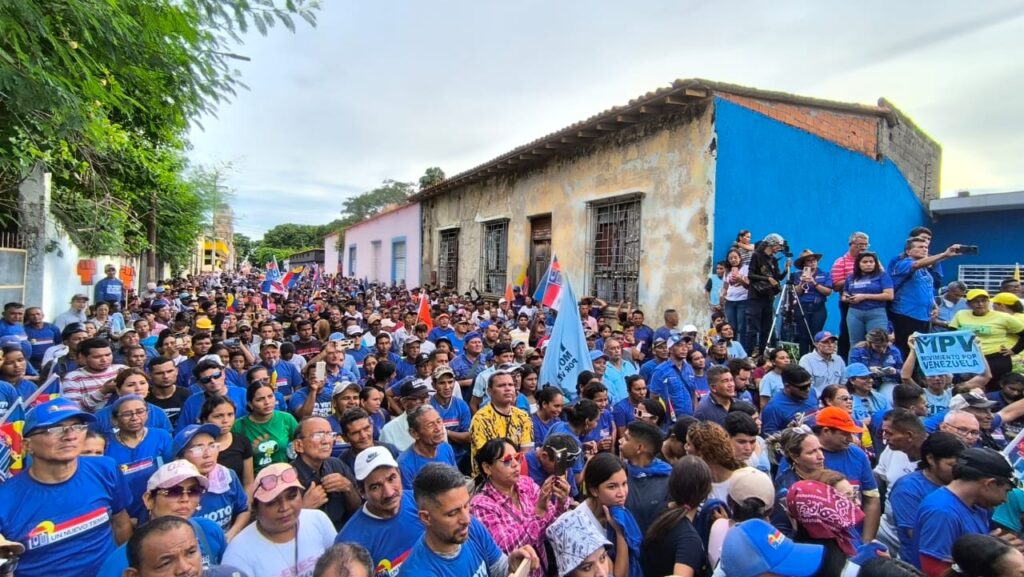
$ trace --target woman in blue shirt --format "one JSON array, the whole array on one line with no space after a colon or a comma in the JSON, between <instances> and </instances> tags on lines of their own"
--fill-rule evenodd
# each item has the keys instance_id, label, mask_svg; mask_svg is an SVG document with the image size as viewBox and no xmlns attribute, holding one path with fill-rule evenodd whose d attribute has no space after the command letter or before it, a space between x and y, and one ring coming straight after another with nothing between
<instances>
[{"instance_id":1,"label":"woman in blue shirt","mask_svg":"<svg viewBox=\"0 0 1024 577\"><path fill-rule=\"evenodd\" d=\"M876 254L872 252L864 252L859 255L855 264L853 274L846 279L841 300L848 305L847 324L851 345L864 341L866 333L874 328L888 331L887 303L893 300L893 280L881 267Z\"/></svg>"},{"instance_id":2,"label":"woman in blue shirt","mask_svg":"<svg viewBox=\"0 0 1024 577\"><path fill-rule=\"evenodd\" d=\"M174 438L175 457L184 459L193 464L207 482L205 491L200 500L200 512L198 516L216 523L226 533L226 537L229 541L248 524L250 517L248 499L245 488L234 471L217 462L221 448L219 441L221 430L216 424L188 425Z\"/></svg>"},{"instance_id":3,"label":"woman in blue shirt","mask_svg":"<svg viewBox=\"0 0 1024 577\"><path fill-rule=\"evenodd\" d=\"M594 442L600 452L609 452L614 450L617 437L613 415L609 407L609 398L607 388L600 382L592 381L584 387L582 394L583 398L593 401L597 406L600 413L595 427L582 437L581 442Z\"/></svg>"},{"instance_id":4,"label":"woman in blue shirt","mask_svg":"<svg viewBox=\"0 0 1024 577\"><path fill-rule=\"evenodd\" d=\"M114 402L112 409L113 422L116 428L108 434L106 456L113 458L127 482L132 496L132 502L128 509L129 516L134 519L140 519L145 510L142 501L148 479L163 464L172 460L172 438L166 430L147 427L149 409L144 399L137 395L125 395Z\"/></svg>"}]
</instances>

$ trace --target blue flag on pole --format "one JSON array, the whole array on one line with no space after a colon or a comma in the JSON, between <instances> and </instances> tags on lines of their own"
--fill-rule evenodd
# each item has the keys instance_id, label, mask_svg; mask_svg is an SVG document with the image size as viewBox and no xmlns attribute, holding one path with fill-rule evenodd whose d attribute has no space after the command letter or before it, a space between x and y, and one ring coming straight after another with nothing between
<instances>
[{"instance_id":1,"label":"blue flag on pole","mask_svg":"<svg viewBox=\"0 0 1024 577\"><path fill-rule=\"evenodd\" d=\"M583 370L592 370L593 368L578 308L575 304L577 300L568 277L563 273L560 300L567 305L558 308L558 314L554 323L540 372L540 382L542 386L551 385L559 386L568 400L575 401L577 397L576 390L576 379Z\"/></svg>"},{"instance_id":2,"label":"blue flag on pole","mask_svg":"<svg viewBox=\"0 0 1024 577\"><path fill-rule=\"evenodd\" d=\"M546 291L551 271L551 262L543 275L539 280L533 298L535 306L542 302Z\"/></svg>"}]
</instances>

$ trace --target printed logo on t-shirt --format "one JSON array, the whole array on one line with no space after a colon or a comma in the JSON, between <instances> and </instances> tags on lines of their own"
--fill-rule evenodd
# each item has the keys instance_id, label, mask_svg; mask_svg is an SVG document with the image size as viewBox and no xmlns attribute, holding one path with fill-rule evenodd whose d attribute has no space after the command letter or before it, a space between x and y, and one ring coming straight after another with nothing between
<instances>
[{"instance_id":1,"label":"printed logo on t-shirt","mask_svg":"<svg viewBox=\"0 0 1024 577\"><path fill-rule=\"evenodd\" d=\"M155 462L153 458L146 458L141 460L130 463L122 464L120 465L120 469L123 475L129 475L150 469L154 467Z\"/></svg>"},{"instance_id":2,"label":"printed logo on t-shirt","mask_svg":"<svg viewBox=\"0 0 1024 577\"><path fill-rule=\"evenodd\" d=\"M409 556L411 552L411 548L405 551L393 560L383 559L379 561L374 572L375 577L396 577L402 564ZM372 459L374 455L370 457Z\"/></svg>"},{"instance_id":3,"label":"printed logo on t-shirt","mask_svg":"<svg viewBox=\"0 0 1024 577\"><path fill-rule=\"evenodd\" d=\"M65 539L77 536L96 527L107 524L110 518L107 508L101 507L95 510L58 524L51 521L44 521L38 524L28 535L26 546L26 550L33 550L59 542Z\"/></svg>"}]
</instances>

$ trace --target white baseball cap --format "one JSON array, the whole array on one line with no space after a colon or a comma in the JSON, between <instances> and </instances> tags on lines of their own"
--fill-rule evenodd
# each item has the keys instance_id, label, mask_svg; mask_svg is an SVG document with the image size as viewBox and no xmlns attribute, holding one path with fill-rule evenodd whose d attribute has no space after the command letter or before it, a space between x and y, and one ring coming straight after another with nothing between
<instances>
[{"instance_id":1,"label":"white baseball cap","mask_svg":"<svg viewBox=\"0 0 1024 577\"><path fill-rule=\"evenodd\" d=\"M380 446L374 446L359 453L356 457L354 470L355 476L358 481L363 481L377 468L386 466L387 467L397 468L398 466L390 451L386 447Z\"/></svg>"}]
</instances>

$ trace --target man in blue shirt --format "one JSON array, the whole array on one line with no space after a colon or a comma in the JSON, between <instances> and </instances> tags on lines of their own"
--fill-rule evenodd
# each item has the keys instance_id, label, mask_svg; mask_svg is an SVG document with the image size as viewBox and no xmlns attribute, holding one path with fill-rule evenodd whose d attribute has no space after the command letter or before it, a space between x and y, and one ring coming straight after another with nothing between
<instances>
[{"instance_id":1,"label":"man in blue shirt","mask_svg":"<svg viewBox=\"0 0 1024 577\"><path fill-rule=\"evenodd\" d=\"M649 354L653 342L654 334L654 330L650 327L644 324L645 318L644 312L636 308L631 315L631 321L634 327L634 336L637 344L643 343L642 353L645 355Z\"/></svg>"},{"instance_id":2,"label":"man in blue shirt","mask_svg":"<svg viewBox=\"0 0 1024 577\"><path fill-rule=\"evenodd\" d=\"M189 396L184 403L175 423L175 432L179 432L188 425L198 423L200 412L206 399L214 395L224 395L234 402L236 413L236 418L240 419L248 414L246 390L240 387L233 387L226 384L226 371L217 363L213 361L202 361L194 368L194 375L203 391Z\"/></svg>"},{"instance_id":3,"label":"man in blue shirt","mask_svg":"<svg viewBox=\"0 0 1024 577\"><path fill-rule=\"evenodd\" d=\"M124 285L116 276L117 269L112 263L105 266L105 278L96 283L94 290L94 302L97 303L105 302L118 305L124 302Z\"/></svg>"},{"instance_id":4,"label":"man in blue shirt","mask_svg":"<svg viewBox=\"0 0 1024 577\"><path fill-rule=\"evenodd\" d=\"M356 456L354 470L360 491L365 499L365 503L342 528L336 539L335 543L350 542L359 543L365 547L376 564L373 576L378 577L397 577L413 546L424 533L423 525L419 522L417 506L411 494L403 491L401 476L396 462L387 448L378 446L365 449Z\"/></svg>"},{"instance_id":5,"label":"man in blue shirt","mask_svg":"<svg viewBox=\"0 0 1024 577\"><path fill-rule=\"evenodd\" d=\"M397 461L402 475L404 489L408 490L412 488L412 482L419 471L429 463L440 463L455 467L456 463L454 452L450 444L446 442L446 431L443 420L437 410L431 404L424 404L409 413L407 420L410 434L415 441L409 448L402 452Z\"/></svg>"},{"instance_id":6,"label":"man in blue shirt","mask_svg":"<svg viewBox=\"0 0 1024 577\"><path fill-rule=\"evenodd\" d=\"M18 343L21 347L26 359L29 359L33 353L33 349L23 324L25 309L23 304L15 302L9 302L4 305L3 317L0 321L0 337L7 336L11 336L16 337Z\"/></svg>"},{"instance_id":7,"label":"man in blue shirt","mask_svg":"<svg viewBox=\"0 0 1024 577\"><path fill-rule=\"evenodd\" d=\"M294 392L302 388L304 381L295 365L280 358L280 343L273 340L261 342L260 349L261 364L267 369L271 379L271 384L276 387L276 391L284 396L286 400L290 398Z\"/></svg>"},{"instance_id":8,"label":"man in blue shirt","mask_svg":"<svg viewBox=\"0 0 1024 577\"><path fill-rule=\"evenodd\" d=\"M850 414L841 408L829 406L822 409L816 414L816 423L814 427L823 451L825 468L842 473L860 496L861 507L865 514L863 522L862 539L864 543L872 541L877 533L881 517L880 493L870 462L862 449L852 443L854 435L861 435L863 428L855 424Z\"/></svg>"},{"instance_id":9,"label":"man in blue shirt","mask_svg":"<svg viewBox=\"0 0 1024 577\"><path fill-rule=\"evenodd\" d=\"M506 575L521 562L529 563L532 569L539 567L539 558L531 546L525 545L506 555L499 549L491 535L481 522L470 514L469 507L470 496L464 476L452 467L438 463L432 463L423 468L414 483L414 492L420 520L426 529L423 536L415 545L402 567L401 575L417 576L426 575L459 577L483 575Z\"/></svg>"},{"instance_id":10,"label":"man in blue shirt","mask_svg":"<svg viewBox=\"0 0 1024 577\"><path fill-rule=\"evenodd\" d=\"M925 333L929 331L929 323L934 305L935 281L928 268L944 260L960 254L960 245L953 244L943 252L928 257L930 239L915 237L907 240L905 244L905 257L895 262L890 271L894 286L894 298L889 316L894 328L895 344L905 359L909 351L908 337L915 332Z\"/></svg>"},{"instance_id":11,"label":"man in blue shirt","mask_svg":"<svg viewBox=\"0 0 1024 577\"><path fill-rule=\"evenodd\" d=\"M710 392L698 404L694 414L696 419L711 421L723 426L735 396L735 386L732 374L728 367L716 366L707 370L707 380Z\"/></svg>"},{"instance_id":12,"label":"man in blue shirt","mask_svg":"<svg viewBox=\"0 0 1024 577\"><path fill-rule=\"evenodd\" d=\"M455 455L456 462L464 472L470 470L468 459L471 437L469 430L471 423L472 415L469 405L460 397L455 395L455 376L451 368L441 365L436 368L432 375L432 383L436 394L430 398L430 405L434 407L441 416L447 433L448 441L451 445Z\"/></svg>"},{"instance_id":13,"label":"man in blue shirt","mask_svg":"<svg viewBox=\"0 0 1024 577\"><path fill-rule=\"evenodd\" d=\"M696 402L696 392L693 382L693 369L684 361L689 351L692 340L689 336L674 336L669 339L669 358L658 366L654 372L649 384L649 388L653 398L660 398L664 401L668 401L667 411L672 422L685 415L692 415Z\"/></svg>"},{"instance_id":14,"label":"man in blue shirt","mask_svg":"<svg viewBox=\"0 0 1024 577\"><path fill-rule=\"evenodd\" d=\"M1008 493L1016 484L1013 468L999 452L985 448L969 448L961 453L953 469L953 479L947 486L939 488L924 498L920 505L914 532L918 538L921 569L930 577L945 575L953 564L952 551L953 545L960 536L970 533L987 534L989 530L989 519L991 510L1006 501Z\"/></svg>"},{"instance_id":15,"label":"man in blue shirt","mask_svg":"<svg viewBox=\"0 0 1024 577\"><path fill-rule=\"evenodd\" d=\"M643 378L645 382L650 382L654 372L661 363L668 359L669 355L667 343L667 339L656 337L653 341L651 352L653 356L645 361L641 366L639 370L639 375Z\"/></svg>"},{"instance_id":16,"label":"man in blue shirt","mask_svg":"<svg viewBox=\"0 0 1024 577\"><path fill-rule=\"evenodd\" d=\"M443 337L449 339L450 343L455 337L455 332L450 323L450 314L443 312L436 317L437 326L433 327L429 333L427 339L436 344L437 340Z\"/></svg>"},{"instance_id":17,"label":"man in blue shirt","mask_svg":"<svg viewBox=\"0 0 1024 577\"><path fill-rule=\"evenodd\" d=\"M32 365L39 371L42 367L42 359L47 349L61 344L61 330L54 325L43 321L44 316L41 307L29 307L25 312L24 330L32 347L32 352L29 359Z\"/></svg>"},{"instance_id":18,"label":"man in blue shirt","mask_svg":"<svg viewBox=\"0 0 1024 577\"><path fill-rule=\"evenodd\" d=\"M774 395L765 406L762 412L762 434L767 435L786 429L798 416L802 424L813 420L817 407L817 398L811 388L812 377L806 369L798 366L787 366L782 372L783 389Z\"/></svg>"},{"instance_id":19,"label":"man in blue shirt","mask_svg":"<svg viewBox=\"0 0 1024 577\"><path fill-rule=\"evenodd\" d=\"M28 470L0 485L0 533L25 547L17 574L30 576L59 574L63 577L94 577L102 564L115 548L130 537L132 528L127 510L132 498L126 481L111 458L101 457L79 458L88 426L95 418L80 410L77 405L60 397L37 406L26 414L23 430L25 444L32 457Z\"/></svg>"}]
</instances>

